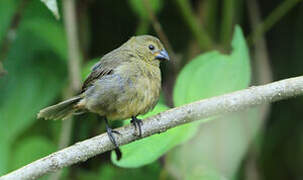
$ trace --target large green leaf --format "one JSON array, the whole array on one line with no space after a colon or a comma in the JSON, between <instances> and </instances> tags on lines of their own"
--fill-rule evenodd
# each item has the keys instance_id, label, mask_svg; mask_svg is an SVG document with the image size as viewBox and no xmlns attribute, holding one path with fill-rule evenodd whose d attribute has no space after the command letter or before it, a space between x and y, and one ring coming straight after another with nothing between
<instances>
[{"instance_id":1,"label":"large green leaf","mask_svg":"<svg viewBox=\"0 0 303 180\"><path fill-rule=\"evenodd\" d=\"M28 19L27 19L22 22L20 29L25 30L29 33L34 35L38 38L44 41L45 46L46 45L53 51L60 56L63 60L67 60L67 42L63 26L60 22L57 22L53 20L48 20L44 18L35 17Z\"/></svg>"},{"instance_id":2,"label":"large green leaf","mask_svg":"<svg viewBox=\"0 0 303 180\"><path fill-rule=\"evenodd\" d=\"M21 167L33 161L43 157L55 151L56 150L56 146L46 138L39 136L34 136L29 138L28 138L18 142L14 148L11 164L11 170L16 169Z\"/></svg>"},{"instance_id":3,"label":"large green leaf","mask_svg":"<svg viewBox=\"0 0 303 180\"><path fill-rule=\"evenodd\" d=\"M216 51L209 52L201 55L195 58L188 64L184 68L179 75L177 79L173 94L174 104L178 106L202 99L220 95L248 87L250 80L250 66L248 49L246 45L244 37L240 28L241 27L236 26L232 44L233 49L230 55L222 54ZM188 132L196 131L198 126L192 125L188 127Z\"/></svg>"},{"instance_id":4,"label":"large green leaf","mask_svg":"<svg viewBox=\"0 0 303 180\"><path fill-rule=\"evenodd\" d=\"M13 140L19 133L31 125L36 119L36 114L39 110L47 105L54 97L58 95L64 85L64 81L62 81L62 77L65 77L64 70L64 65L58 56L56 56L53 52L48 50L48 46L43 43L40 39L25 32L21 32L18 37L9 54L6 61L4 62L9 73L2 79L0 79L0 98L6 100L1 102L0 103L0 134L2 138Z\"/></svg>"},{"instance_id":5,"label":"large green leaf","mask_svg":"<svg viewBox=\"0 0 303 180\"><path fill-rule=\"evenodd\" d=\"M245 88L249 85L250 79L250 73L249 56L247 47L240 27L236 27L232 43L233 52L229 55L222 54L216 51L214 51L200 55L192 60L189 64L186 65L179 75L177 79L173 94L174 104L178 106L194 101L219 95L241 89Z\"/></svg>"},{"instance_id":6,"label":"large green leaf","mask_svg":"<svg viewBox=\"0 0 303 180\"><path fill-rule=\"evenodd\" d=\"M41 8L43 5L38 1L31 1L26 4L27 8L23 9L22 18L16 32L16 39L12 43L9 50L3 65L8 72L8 74L0 79L0 134L1 138L0 149L0 173L4 173L8 171L8 163L12 161L11 150L11 146L19 135L29 128L36 120L36 113L42 108L48 105L53 99L59 95L64 84L66 75L65 70L65 63L61 60L66 58L65 36L62 25L58 22L56 22L46 8ZM14 1L8 0L0 1L0 38L7 29L12 13L15 9Z\"/></svg>"},{"instance_id":7,"label":"large green leaf","mask_svg":"<svg viewBox=\"0 0 303 180\"><path fill-rule=\"evenodd\" d=\"M254 110L239 114L235 114L222 117L222 121L218 120L214 123L202 126L198 134L193 140L178 148L167 157L168 167L173 174L180 173L183 178L189 179L191 175L196 173L195 178L202 179L204 175L196 172L197 167L200 172L217 172L217 178L222 179L222 173L224 177L231 178L234 174L248 145L248 138L250 139L256 134L255 130L249 136L244 127L249 123L256 122L248 126L254 129L260 125L260 118L257 117L258 112ZM232 43L233 50L230 55L223 55L216 51L204 54L197 57L184 68L178 77L174 91L174 101L177 106L201 99L219 95L245 88L249 85L250 79L250 70L248 49L245 42L241 29L236 27ZM200 126L190 125L187 131L196 131ZM218 139L225 139L219 142ZM211 124L213 128L210 128Z\"/></svg>"}]
</instances>

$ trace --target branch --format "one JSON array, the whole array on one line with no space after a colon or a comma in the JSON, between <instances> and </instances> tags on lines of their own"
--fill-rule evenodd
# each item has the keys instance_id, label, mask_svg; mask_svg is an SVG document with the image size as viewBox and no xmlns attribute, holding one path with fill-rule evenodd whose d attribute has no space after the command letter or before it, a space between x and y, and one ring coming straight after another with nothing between
<instances>
[{"instance_id":1,"label":"branch","mask_svg":"<svg viewBox=\"0 0 303 180\"><path fill-rule=\"evenodd\" d=\"M148 118L143 121L142 130L142 137L147 137L157 133L163 132L171 128L187 123L223 113L228 113L242 110L253 106L273 102L303 94L303 76L287 79L261 86L250 87L250 88L220 96L198 101L169 110ZM106 133L102 134L78 143L33 162L0 178L0 180L21 179L35 179L49 172L53 172L76 163L86 161L87 159L115 148L113 144L110 141ZM119 146L132 142L141 138L134 135L134 128L130 125L115 129L123 135L115 137Z\"/></svg>"}]
</instances>

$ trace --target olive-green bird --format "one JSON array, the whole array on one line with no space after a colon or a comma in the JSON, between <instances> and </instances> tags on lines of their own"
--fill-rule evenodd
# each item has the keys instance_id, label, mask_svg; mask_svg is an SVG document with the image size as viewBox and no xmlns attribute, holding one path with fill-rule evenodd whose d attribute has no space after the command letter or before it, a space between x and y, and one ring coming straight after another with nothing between
<instances>
[{"instance_id":1,"label":"olive-green bird","mask_svg":"<svg viewBox=\"0 0 303 180\"><path fill-rule=\"evenodd\" d=\"M144 114L154 108L158 100L161 87L161 74L159 66L161 60L169 60L169 57L161 42L155 37L148 35L134 36L121 46L105 55L99 62L92 67L92 71L84 82L80 95L74 97L60 103L41 110L38 114L38 118L53 119L64 119L76 112L90 111L98 114L105 119L107 132L110 139L113 144L118 147L114 137L112 133L119 133L112 130L108 124L108 120L120 120L132 118L132 123L138 131L141 137L141 120L136 118L139 114Z\"/></svg>"}]
</instances>

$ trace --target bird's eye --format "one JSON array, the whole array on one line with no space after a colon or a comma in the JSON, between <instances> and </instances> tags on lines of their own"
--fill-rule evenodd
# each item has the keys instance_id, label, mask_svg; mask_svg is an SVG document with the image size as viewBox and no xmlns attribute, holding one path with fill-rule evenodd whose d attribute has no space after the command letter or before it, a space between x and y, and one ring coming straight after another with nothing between
<instances>
[{"instance_id":1,"label":"bird's eye","mask_svg":"<svg viewBox=\"0 0 303 180\"><path fill-rule=\"evenodd\" d=\"M155 49L154 45L150 45L147 47L151 50L154 50Z\"/></svg>"}]
</instances>

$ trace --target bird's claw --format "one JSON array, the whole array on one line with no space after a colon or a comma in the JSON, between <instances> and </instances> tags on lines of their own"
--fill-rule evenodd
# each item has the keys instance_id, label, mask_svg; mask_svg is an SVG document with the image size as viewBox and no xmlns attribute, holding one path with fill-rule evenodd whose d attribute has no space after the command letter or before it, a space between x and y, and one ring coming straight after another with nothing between
<instances>
[{"instance_id":1,"label":"bird's claw","mask_svg":"<svg viewBox=\"0 0 303 180\"><path fill-rule=\"evenodd\" d=\"M122 153L113 135L114 133L120 135L122 134L116 130L111 129L109 126L107 118L105 116L106 129L108 136L111 142L114 144L115 148L114 150L116 154L117 158L117 160L120 160L122 156Z\"/></svg>"},{"instance_id":2,"label":"bird's claw","mask_svg":"<svg viewBox=\"0 0 303 180\"><path fill-rule=\"evenodd\" d=\"M111 129L111 128L108 127L106 128L108 136L110 140L115 146L115 147L119 147L118 146L114 137L113 134L114 133L118 134L119 132L116 131Z\"/></svg>"},{"instance_id":3,"label":"bird's claw","mask_svg":"<svg viewBox=\"0 0 303 180\"><path fill-rule=\"evenodd\" d=\"M132 117L131 123L134 125L136 131L138 127L139 133L140 134L136 134L134 135L138 135L140 138L142 135L141 125L143 124L142 120L137 118L138 117Z\"/></svg>"}]
</instances>

